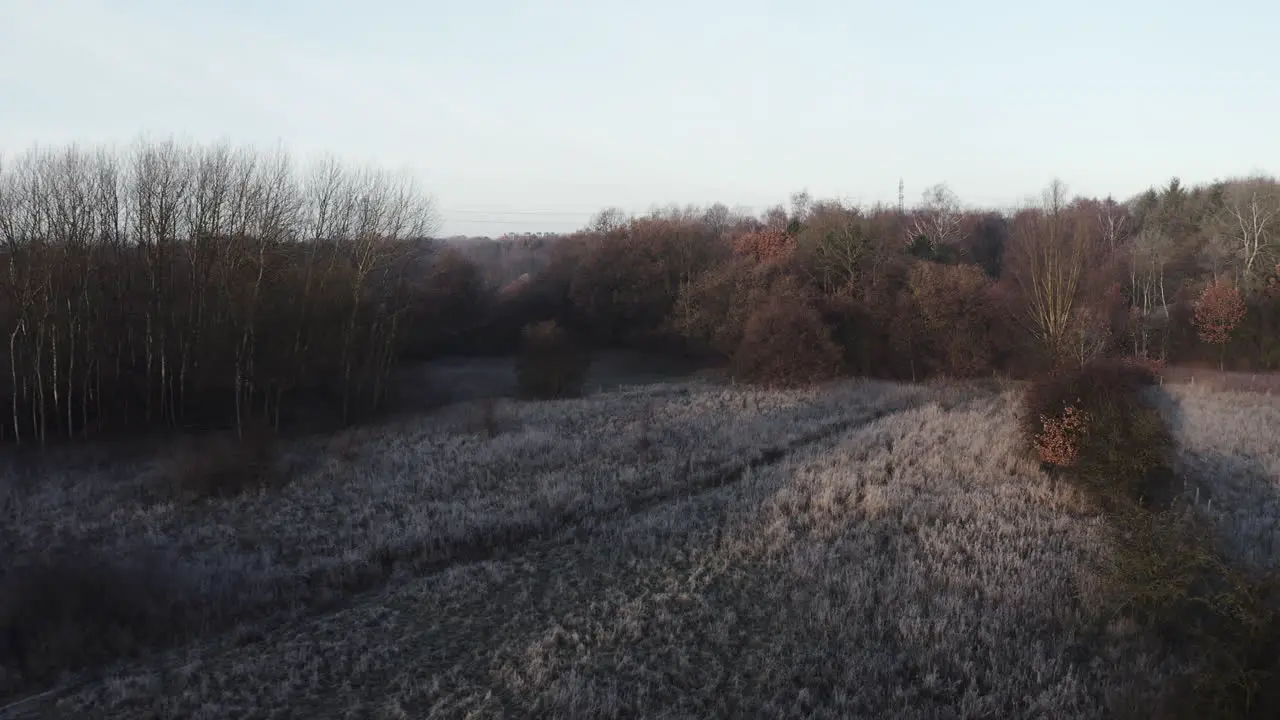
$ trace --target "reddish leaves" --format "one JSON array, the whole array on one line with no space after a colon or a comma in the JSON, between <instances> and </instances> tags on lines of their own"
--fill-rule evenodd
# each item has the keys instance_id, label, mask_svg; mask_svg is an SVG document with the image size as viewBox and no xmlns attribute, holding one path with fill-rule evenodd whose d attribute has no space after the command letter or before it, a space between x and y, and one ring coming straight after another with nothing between
<instances>
[{"instance_id":1,"label":"reddish leaves","mask_svg":"<svg viewBox=\"0 0 1280 720\"><path fill-rule=\"evenodd\" d=\"M758 262L784 262L792 257L797 247L796 239L781 230L767 229L761 231L753 232L742 235L734 243L734 252L738 255L748 257Z\"/></svg>"},{"instance_id":2,"label":"reddish leaves","mask_svg":"<svg viewBox=\"0 0 1280 720\"><path fill-rule=\"evenodd\" d=\"M1228 344L1232 332L1245 316L1246 309L1244 301L1238 289L1228 281L1220 279L1207 286L1196 303L1195 308L1194 323L1201 340L1207 343L1222 345Z\"/></svg>"},{"instance_id":3,"label":"reddish leaves","mask_svg":"<svg viewBox=\"0 0 1280 720\"><path fill-rule=\"evenodd\" d=\"M834 378L841 368L841 354L818 312L809 304L794 296L776 296L752 313L746 324L741 341L732 359L735 376L754 382L775 386L798 386Z\"/></svg>"},{"instance_id":4,"label":"reddish leaves","mask_svg":"<svg viewBox=\"0 0 1280 720\"><path fill-rule=\"evenodd\" d=\"M1060 416L1054 417L1041 416L1043 430L1034 436L1034 444L1041 461L1061 467L1069 467L1075 464L1079 457L1081 440L1088 431L1089 419L1088 414L1078 411L1074 406L1070 405L1065 408Z\"/></svg>"}]
</instances>

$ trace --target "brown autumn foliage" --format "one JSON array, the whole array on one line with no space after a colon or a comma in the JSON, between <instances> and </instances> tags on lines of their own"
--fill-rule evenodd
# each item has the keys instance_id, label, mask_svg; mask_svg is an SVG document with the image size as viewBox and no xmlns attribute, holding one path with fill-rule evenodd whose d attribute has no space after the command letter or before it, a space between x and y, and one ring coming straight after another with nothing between
<instances>
[{"instance_id":1,"label":"brown autumn foliage","mask_svg":"<svg viewBox=\"0 0 1280 720\"><path fill-rule=\"evenodd\" d=\"M1195 305L1194 320L1199 337L1203 342L1220 345L1225 345L1230 341L1232 332L1244 317L1246 309L1243 297L1238 289L1226 279L1217 279L1204 289Z\"/></svg>"},{"instance_id":2,"label":"brown autumn foliage","mask_svg":"<svg viewBox=\"0 0 1280 720\"><path fill-rule=\"evenodd\" d=\"M800 294L800 286L776 263L760 263L744 257L736 257L726 261L683 286L672 310L672 328L695 350L710 351L724 357L730 357L739 346L747 323L752 314L771 297Z\"/></svg>"},{"instance_id":3,"label":"brown autumn foliage","mask_svg":"<svg viewBox=\"0 0 1280 720\"><path fill-rule=\"evenodd\" d=\"M572 275L569 295L575 314L597 342L604 344L647 342L661 329L669 317L681 285L708 267L716 249L704 225L696 222L655 218L643 218L586 239L584 252Z\"/></svg>"},{"instance_id":4,"label":"brown autumn foliage","mask_svg":"<svg viewBox=\"0 0 1280 720\"><path fill-rule=\"evenodd\" d=\"M1079 457L1081 443L1088 431L1090 420L1087 414L1080 412L1072 405L1067 405L1057 417L1040 417L1044 429L1033 437L1033 441L1040 460L1045 463L1060 467L1069 467L1075 464Z\"/></svg>"},{"instance_id":5,"label":"brown autumn foliage","mask_svg":"<svg viewBox=\"0 0 1280 720\"><path fill-rule=\"evenodd\" d=\"M791 258L795 251L797 246L796 240L781 229L765 229L757 231L745 233L734 240L733 249L736 255L747 258L759 263L776 263L785 262Z\"/></svg>"},{"instance_id":6,"label":"brown autumn foliage","mask_svg":"<svg viewBox=\"0 0 1280 720\"><path fill-rule=\"evenodd\" d=\"M742 339L732 358L732 367L735 377L762 385L783 387L809 384L834 378L841 369L841 351L831 339L829 330L813 305L794 295L782 295L771 298L752 313L744 328Z\"/></svg>"},{"instance_id":7,"label":"brown autumn foliage","mask_svg":"<svg viewBox=\"0 0 1280 720\"><path fill-rule=\"evenodd\" d=\"M993 326L1006 319L998 314L1001 308L994 296L993 284L979 268L969 265L948 266L920 261L912 266L908 278L909 298L902 309L912 316L901 319L902 324L916 328L919 334L916 352L922 357L927 373L963 377L985 374L993 370L999 346L994 340Z\"/></svg>"}]
</instances>

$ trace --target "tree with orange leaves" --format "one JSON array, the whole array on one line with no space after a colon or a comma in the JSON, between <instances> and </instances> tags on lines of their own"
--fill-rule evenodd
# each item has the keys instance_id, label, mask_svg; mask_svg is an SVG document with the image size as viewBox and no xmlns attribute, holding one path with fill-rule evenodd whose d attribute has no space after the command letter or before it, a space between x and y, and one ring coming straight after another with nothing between
<instances>
[{"instance_id":1,"label":"tree with orange leaves","mask_svg":"<svg viewBox=\"0 0 1280 720\"><path fill-rule=\"evenodd\" d=\"M737 238L734 242L733 247L736 255L748 257L760 263L784 262L790 258L796 249L796 239L784 232L773 228L759 231L747 233Z\"/></svg>"},{"instance_id":2,"label":"tree with orange leaves","mask_svg":"<svg viewBox=\"0 0 1280 720\"><path fill-rule=\"evenodd\" d=\"M1228 281L1220 278L1206 287L1195 304L1194 321L1199 337L1203 342L1220 345L1220 370L1223 369L1226 344L1230 341L1232 332L1244 318L1246 311L1245 303L1238 289Z\"/></svg>"}]
</instances>

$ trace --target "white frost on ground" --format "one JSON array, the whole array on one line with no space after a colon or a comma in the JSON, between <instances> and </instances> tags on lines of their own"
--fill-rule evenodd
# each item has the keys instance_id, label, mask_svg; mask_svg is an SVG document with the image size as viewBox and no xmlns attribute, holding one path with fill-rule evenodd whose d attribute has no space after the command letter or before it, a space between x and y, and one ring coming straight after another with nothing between
<instances>
[{"instance_id":1,"label":"white frost on ground","mask_svg":"<svg viewBox=\"0 0 1280 720\"><path fill-rule=\"evenodd\" d=\"M19 533L6 541L25 551L58 538L118 549L142 546L181 548L180 561L244 612L269 618L252 633L242 629L111 670L106 678L59 698L55 714L84 717L709 717L1098 717L1132 677L1166 672L1121 634L1107 634L1091 612L1091 570L1105 551L1106 524L1069 488L1051 483L1023 453L1016 435L1017 391L854 381L802 392L775 392L688 382L628 390L575 401L499 404L497 437L474 432L478 407L468 404L345 437L353 460L320 441L293 447L299 475L285 490L196 506L147 503L137 489L154 479L55 482L18 502ZM1170 390L1169 408L1182 414L1183 459L1214 476L1214 512L1254 560L1276 556L1254 547L1277 507L1257 477L1276 483L1275 405L1249 405L1228 423L1226 416L1245 402ZM289 581L311 573L338 593L351 578L372 572L385 553L401 553L411 562L343 605L318 614L290 615L279 608L323 590ZM1248 473L1221 457L1251 458Z\"/></svg>"}]
</instances>

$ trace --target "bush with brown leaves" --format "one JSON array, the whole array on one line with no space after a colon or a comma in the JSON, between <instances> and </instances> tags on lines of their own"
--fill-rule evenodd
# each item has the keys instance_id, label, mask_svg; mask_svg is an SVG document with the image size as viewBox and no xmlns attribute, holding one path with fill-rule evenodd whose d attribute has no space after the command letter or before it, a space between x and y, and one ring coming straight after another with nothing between
<instances>
[{"instance_id":1,"label":"bush with brown leaves","mask_svg":"<svg viewBox=\"0 0 1280 720\"><path fill-rule=\"evenodd\" d=\"M1060 467L1069 467L1075 464L1079 457L1081 442L1087 433L1090 420L1087 414L1080 412L1071 404L1063 409L1061 416L1040 418L1044 429L1033 438L1041 462Z\"/></svg>"},{"instance_id":2,"label":"bush with brown leaves","mask_svg":"<svg viewBox=\"0 0 1280 720\"><path fill-rule=\"evenodd\" d=\"M738 237L733 243L733 247L735 255L749 258L760 263L783 263L790 259L795 253L797 246L796 239L782 230L774 229L766 229L761 231L747 233Z\"/></svg>"},{"instance_id":3,"label":"bush with brown leaves","mask_svg":"<svg viewBox=\"0 0 1280 720\"><path fill-rule=\"evenodd\" d=\"M674 331L694 350L730 357L741 343L745 327L753 312L774 296L801 294L798 284L784 273L778 264L758 263L740 257L724 263L696 278L681 289L674 308L671 324Z\"/></svg>"},{"instance_id":4,"label":"bush with brown leaves","mask_svg":"<svg viewBox=\"0 0 1280 720\"><path fill-rule=\"evenodd\" d=\"M1219 369L1224 369L1226 345L1230 342L1233 332L1246 315L1246 306L1240 291L1229 281L1218 279L1204 289L1194 306L1194 323L1198 336L1204 343L1220 345Z\"/></svg>"},{"instance_id":5,"label":"bush with brown leaves","mask_svg":"<svg viewBox=\"0 0 1280 720\"><path fill-rule=\"evenodd\" d=\"M270 486L283 479L277 456L277 437L274 429L263 422L245 426L240 432L231 430L183 439L164 465L162 475L172 492L192 499L227 498Z\"/></svg>"},{"instance_id":6,"label":"bush with brown leaves","mask_svg":"<svg viewBox=\"0 0 1280 720\"><path fill-rule=\"evenodd\" d=\"M732 358L733 375L747 381L772 386L800 386L834 378L840 372L842 353L832 340L830 331L815 308L796 297L783 296L773 298L754 312L746 323L741 341Z\"/></svg>"},{"instance_id":7,"label":"bush with brown leaves","mask_svg":"<svg viewBox=\"0 0 1280 720\"><path fill-rule=\"evenodd\" d=\"M165 576L163 559L138 557L127 560L81 549L50 551L37 559L6 567L0 578L0 682L0 692L43 682L61 673L80 669L111 659L138 654L169 637L186 631L187 620L183 613L193 599L174 578Z\"/></svg>"},{"instance_id":8,"label":"bush with brown leaves","mask_svg":"<svg viewBox=\"0 0 1280 720\"><path fill-rule=\"evenodd\" d=\"M1147 403L1142 390L1156 381L1150 369L1121 361L1103 360L1072 370L1060 370L1032 381L1024 396L1023 432L1043 462L1071 469L1071 475L1105 501L1154 500L1165 501L1170 493L1168 469L1173 443L1169 429L1157 409Z\"/></svg>"},{"instance_id":9,"label":"bush with brown leaves","mask_svg":"<svg viewBox=\"0 0 1280 720\"><path fill-rule=\"evenodd\" d=\"M523 348L517 363L517 382L521 393L527 397L541 399L572 397L581 393L590 364L590 358L586 351L578 345L566 330L553 320L530 324L525 327Z\"/></svg>"}]
</instances>

